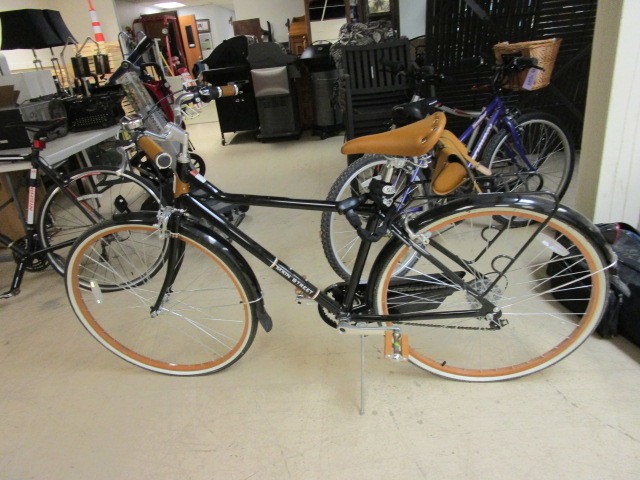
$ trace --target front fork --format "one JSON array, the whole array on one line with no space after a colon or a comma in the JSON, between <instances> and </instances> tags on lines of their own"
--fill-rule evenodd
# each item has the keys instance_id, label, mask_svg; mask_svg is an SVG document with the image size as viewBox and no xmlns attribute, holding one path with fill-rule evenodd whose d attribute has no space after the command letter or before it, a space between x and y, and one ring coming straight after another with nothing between
<instances>
[{"instance_id":1,"label":"front fork","mask_svg":"<svg viewBox=\"0 0 640 480\"><path fill-rule=\"evenodd\" d=\"M512 142L505 141L505 147L509 156L513 159L517 166L524 167L531 171L535 171L536 169L531 163L528 158L520 137L517 131L517 124L510 115L506 115L503 120L509 130ZM525 165L517 165L519 156L524 164Z\"/></svg>"},{"instance_id":2,"label":"front fork","mask_svg":"<svg viewBox=\"0 0 640 480\"><path fill-rule=\"evenodd\" d=\"M163 235L167 238L166 265L167 268L163 284L154 303L150 308L150 313L151 317L156 317L169 298L172 291L173 284L181 268L184 257L185 244L179 238L179 230L183 214L181 210L165 209L160 212L159 217L159 235Z\"/></svg>"}]
</instances>

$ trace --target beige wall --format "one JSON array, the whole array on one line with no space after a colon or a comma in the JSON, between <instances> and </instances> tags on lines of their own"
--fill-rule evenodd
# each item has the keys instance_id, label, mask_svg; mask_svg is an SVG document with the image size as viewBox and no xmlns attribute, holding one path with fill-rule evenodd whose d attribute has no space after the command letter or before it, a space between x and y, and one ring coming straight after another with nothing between
<instances>
[{"instance_id":1,"label":"beige wall","mask_svg":"<svg viewBox=\"0 0 640 480\"><path fill-rule=\"evenodd\" d=\"M208 19L210 22L212 42L213 48L219 44L224 40L233 36L233 30L232 26L229 22L230 18L235 18L234 11L215 5L203 5L194 7L185 7L178 10L178 15L195 15L197 19ZM203 58L206 59L213 49L205 50L203 48Z\"/></svg>"},{"instance_id":2,"label":"beige wall","mask_svg":"<svg viewBox=\"0 0 640 480\"><path fill-rule=\"evenodd\" d=\"M26 6L24 0L1 0L0 7L2 11L25 8L48 9L60 11L66 25L81 44L87 36L93 36L88 4L88 0L30 0ZM106 41L117 41L117 35L119 31L113 0L91 0L98 15ZM6 56L10 69L15 70L33 68L33 56L31 50L14 50L1 52ZM50 64L51 55L47 48L36 52L46 67ZM54 51L57 55L63 49L54 47ZM65 56L70 56L67 52L74 53L73 49L66 49Z\"/></svg>"},{"instance_id":3,"label":"beige wall","mask_svg":"<svg viewBox=\"0 0 640 480\"><path fill-rule=\"evenodd\" d=\"M423 0L399 0L399 8L400 34L406 36L411 39L416 37L425 35L426 23L426 2Z\"/></svg>"},{"instance_id":4,"label":"beige wall","mask_svg":"<svg viewBox=\"0 0 640 480\"><path fill-rule=\"evenodd\" d=\"M132 27L134 20L138 18L143 14L151 14L161 12L162 10L158 8L150 6L144 6L123 0L114 0L114 4L116 9L116 13L121 31L126 27Z\"/></svg>"},{"instance_id":5,"label":"beige wall","mask_svg":"<svg viewBox=\"0 0 640 480\"><path fill-rule=\"evenodd\" d=\"M261 27L266 30L268 21L270 22L274 33L274 40L278 42L288 42L288 31L285 25L288 19L305 15L304 0L234 0L234 8L237 20L257 18L261 20Z\"/></svg>"},{"instance_id":6,"label":"beige wall","mask_svg":"<svg viewBox=\"0 0 640 480\"><path fill-rule=\"evenodd\" d=\"M640 3L636 0L611 0L606 2L599 1L594 39L579 170L577 200L579 210L595 222L623 221L635 226L640 223L640 96L636 91L640 80L640 37L637 33L637 27L640 23Z\"/></svg>"}]
</instances>

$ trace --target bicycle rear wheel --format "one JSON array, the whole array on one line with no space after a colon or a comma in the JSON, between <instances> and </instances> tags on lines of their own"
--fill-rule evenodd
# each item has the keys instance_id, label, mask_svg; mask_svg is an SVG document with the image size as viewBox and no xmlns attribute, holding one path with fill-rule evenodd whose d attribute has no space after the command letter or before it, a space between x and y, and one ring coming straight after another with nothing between
<instances>
[{"instance_id":1,"label":"bicycle rear wheel","mask_svg":"<svg viewBox=\"0 0 640 480\"><path fill-rule=\"evenodd\" d=\"M343 279L349 279L357 256L360 240L357 233L344 216L334 212L323 212L321 219L321 240L325 255L332 269ZM327 197L327 201L341 201L354 196L359 196L368 192L371 180L375 178L380 179L383 168L389 160L384 156L367 154L350 164L335 181ZM396 169L392 181L395 185L397 193L403 192L408 180L408 175L404 169ZM368 273L375 257L385 242L381 241L371 244L371 251L361 280L366 280ZM366 225L367 216L361 215L362 224Z\"/></svg>"},{"instance_id":2,"label":"bicycle rear wheel","mask_svg":"<svg viewBox=\"0 0 640 480\"><path fill-rule=\"evenodd\" d=\"M334 212L323 212L321 219L321 237L324 253L332 269L342 278L347 280L350 276L357 253L360 240L355 229L351 226L344 216ZM388 161L384 156L376 155L365 155L349 165L334 182L327 197L327 201L341 201L350 197L362 195L368 191L368 185L373 178L379 177L382 169ZM366 225L366 218L362 216L362 222ZM370 258L375 258L374 254L370 254Z\"/></svg>"},{"instance_id":3,"label":"bicycle rear wheel","mask_svg":"<svg viewBox=\"0 0 640 480\"><path fill-rule=\"evenodd\" d=\"M91 229L77 241L70 253L66 276L67 293L74 311L85 328L105 347L123 359L140 367L161 373L186 376L213 373L230 366L247 351L256 333L257 320L254 299L246 276L230 254L215 242L208 242L199 236L185 231L180 233L175 240L171 240L152 225L128 222L106 222ZM175 279L157 314L150 313L167 275L175 273ZM167 246L169 241L174 241L179 255L178 268L167 273Z\"/></svg>"},{"instance_id":4,"label":"bicycle rear wheel","mask_svg":"<svg viewBox=\"0 0 640 480\"><path fill-rule=\"evenodd\" d=\"M46 248L57 244L74 240L89 227L105 219L111 219L114 214L132 211L157 210L162 203L161 195L153 185L134 173L121 171L114 167L90 167L73 172L66 180L65 189L55 186L46 193L38 217L38 227L41 243ZM70 246L50 251L46 256L52 266L58 273L63 274ZM69 195L81 204L82 209L70 199Z\"/></svg>"},{"instance_id":5,"label":"bicycle rear wheel","mask_svg":"<svg viewBox=\"0 0 640 480\"><path fill-rule=\"evenodd\" d=\"M426 249L465 281L465 287L458 286L422 256L416 263L414 250L398 243L388 246L376 270L374 300L379 314L458 312L478 308L479 302L467 292L472 289L482 294L502 312L500 317L464 317L456 313L452 317L398 323L409 344L408 359L417 366L438 375L454 379L479 382L511 379L539 371L557 362L575 350L595 329L605 308L608 288L607 265L590 236L563 218L555 217L540 231L540 226L548 218L545 212L513 207L468 208L460 213L447 214L418 229L431 237ZM573 314L561 303L563 298L579 299L583 308L581 314ZM408 255L415 259L410 269L404 268Z\"/></svg>"},{"instance_id":6,"label":"bicycle rear wheel","mask_svg":"<svg viewBox=\"0 0 640 480\"><path fill-rule=\"evenodd\" d=\"M524 114L517 118L516 130L528 159L533 169L526 166L517 152L512 135L507 129L500 130L486 145L481 158L481 163L489 168L498 179L497 186L500 191L514 192L535 191L549 191L555 193L559 200L564 196L571 180L575 163L575 153L569 136L556 117L542 112L532 112Z\"/></svg>"}]
</instances>

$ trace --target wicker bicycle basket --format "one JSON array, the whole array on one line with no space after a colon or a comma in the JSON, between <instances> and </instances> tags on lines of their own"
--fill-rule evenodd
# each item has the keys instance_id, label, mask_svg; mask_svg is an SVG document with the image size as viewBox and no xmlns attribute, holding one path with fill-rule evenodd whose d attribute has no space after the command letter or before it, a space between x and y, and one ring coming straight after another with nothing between
<instances>
[{"instance_id":1,"label":"wicker bicycle basket","mask_svg":"<svg viewBox=\"0 0 640 480\"><path fill-rule=\"evenodd\" d=\"M549 84L554 65L562 39L556 38L542 40L530 41L511 44L507 42L499 43L493 46L495 56L498 64L502 64L502 55L509 54L519 53L523 56L536 58L538 61L538 66L545 70L535 70L531 74L536 76L531 83L531 79L527 86L523 87L531 69L524 70L516 75L511 76L504 88L515 90L535 90L545 87Z\"/></svg>"}]
</instances>

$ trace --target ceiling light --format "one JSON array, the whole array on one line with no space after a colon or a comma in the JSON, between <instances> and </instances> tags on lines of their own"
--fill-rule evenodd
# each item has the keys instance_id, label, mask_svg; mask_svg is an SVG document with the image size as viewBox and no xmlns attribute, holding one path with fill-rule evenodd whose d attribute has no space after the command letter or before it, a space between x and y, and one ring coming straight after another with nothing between
<instances>
[{"instance_id":1,"label":"ceiling light","mask_svg":"<svg viewBox=\"0 0 640 480\"><path fill-rule=\"evenodd\" d=\"M158 3L154 4L155 7L167 9L178 8L185 7L186 5L182 3L178 2L161 2L163 3Z\"/></svg>"}]
</instances>

